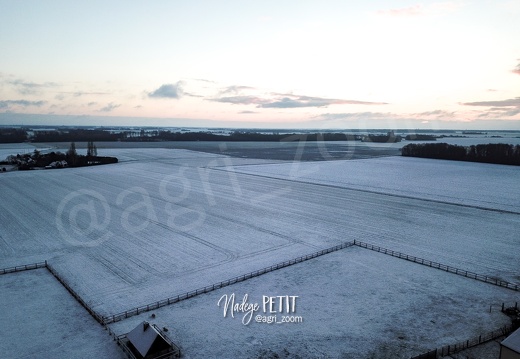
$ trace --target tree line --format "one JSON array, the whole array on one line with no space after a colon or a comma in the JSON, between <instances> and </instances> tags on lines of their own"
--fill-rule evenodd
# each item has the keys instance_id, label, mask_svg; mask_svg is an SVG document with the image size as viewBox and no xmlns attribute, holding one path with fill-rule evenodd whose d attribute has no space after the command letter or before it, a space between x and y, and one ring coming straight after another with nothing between
<instances>
[{"instance_id":1,"label":"tree line","mask_svg":"<svg viewBox=\"0 0 520 359\"><path fill-rule=\"evenodd\" d=\"M12 128L0 128L0 143L21 143L27 140L27 133L26 131L22 129Z\"/></svg>"},{"instance_id":2,"label":"tree line","mask_svg":"<svg viewBox=\"0 0 520 359\"><path fill-rule=\"evenodd\" d=\"M99 129L72 129L60 129L44 131L35 131L33 135L29 137L25 129L5 129L0 132L0 143L32 141L30 142L74 142L101 141L108 142L117 141L140 142L171 141L224 141L228 142L249 141L254 141L277 142L285 140L293 136L300 136L307 141L357 141L361 140L363 136L356 134L347 134L339 132L334 133L330 132L322 133L287 133L283 134L275 133L263 133L247 131L235 131L229 134L219 134L208 131L190 132L184 132L164 130L156 130L147 132L142 129L139 134L134 131L124 131L116 132Z\"/></svg>"},{"instance_id":3,"label":"tree line","mask_svg":"<svg viewBox=\"0 0 520 359\"><path fill-rule=\"evenodd\" d=\"M401 149L402 156L429 158L451 160L478 162L511 165L520 165L520 145L504 144L505 143L493 144L483 144L467 146L453 145L442 143L427 143L425 144L408 144Z\"/></svg>"}]
</instances>

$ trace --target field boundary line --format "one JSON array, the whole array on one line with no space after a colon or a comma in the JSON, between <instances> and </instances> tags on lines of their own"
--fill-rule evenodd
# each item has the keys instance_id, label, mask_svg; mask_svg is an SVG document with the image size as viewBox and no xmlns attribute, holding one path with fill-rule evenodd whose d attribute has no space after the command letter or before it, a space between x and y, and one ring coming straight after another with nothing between
<instances>
[{"instance_id":1,"label":"field boundary line","mask_svg":"<svg viewBox=\"0 0 520 359\"><path fill-rule=\"evenodd\" d=\"M444 271L465 277L481 281L490 284L516 291L520 291L520 285L505 281L489 276L476 273L440 263L428 260L418 257L391 250L386 248L360 241L354 239L354 245L363 248L371 250L398 258L403 259L426 266Z\"/></svg>"},{"instance_id":2,"label":"field boundary line","mask_svg":"<svg viewBox=\"0 0 520 359\"><path fill-rule=\"evenodd\" d=\"M37 269L42 268L46 268L48 264L47 265L47 261L43 261L45 262L40 262L11 267L0 269L0 275L19 272L24 271Z\"/></svg>"},{"instance_id":3,"label":"field boundary line","mask_svg":"<svg viewBox=\"0 0 520 359\"><path fill-rule=\"evenodd\" d=\"M145 305L141 306L112 315L101 317L102 324L106 325L146 312L179 302L196 296L206 293L234 284L286 267L302 262L355 245L354 241L352 241L331 247L306 255L272 265L271 266L242 275L194 290Z\"/></svg>"}]
</instances>

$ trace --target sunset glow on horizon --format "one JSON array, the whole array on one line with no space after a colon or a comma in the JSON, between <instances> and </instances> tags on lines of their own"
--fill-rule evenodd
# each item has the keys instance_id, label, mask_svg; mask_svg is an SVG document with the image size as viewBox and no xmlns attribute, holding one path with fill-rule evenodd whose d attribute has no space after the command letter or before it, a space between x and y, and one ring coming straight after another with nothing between
<instances>
[{"instance_id":1,"label":"sunset glow on horizon","mask_svg":"<svg viewBox=\"0 0 520 359\"><path fill-rule=\"evenodd\" d=\"M271 127L334 128L449 128L520 129L520 14L520 2L510 0L440 1L283 1L246 2L242 1L92 1L81 3L61 0L39 1L0 1L0 125L26 124L127 125Z\"/></svg>"}]
</instances>

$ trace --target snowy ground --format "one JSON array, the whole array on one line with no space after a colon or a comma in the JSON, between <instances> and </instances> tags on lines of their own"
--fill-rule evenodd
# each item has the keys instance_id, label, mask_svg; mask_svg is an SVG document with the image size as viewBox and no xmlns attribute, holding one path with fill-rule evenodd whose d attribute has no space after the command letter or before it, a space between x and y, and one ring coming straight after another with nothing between
<instances>
[{"instance_id":1,"label":"snowy ground","mask_svg":"<svg viewBox=\"0 0 520 359\"><path fill-rule=\"evenodd\" d=\"M357 247L351 247L206 294L154 311L155 319L147 313L110 325L118 333L126 333L144 319L166 328L171 339L180 345L185 358L276 358L408 358L434 348L475 337L482 333L509 323L509 319L498 310L500 302L518 299L517 293ZM265 315L262 304L264 296L297 296L295 312L286 315L303 317L302 323L267 324L255 322L256 315ZM249 324L243 325L244 313L235 313L235 317L224 316L223 304L218 306L220 297L234 293L239 304L247 293L249 303L258 303L260 307ZM276 313L278 322L282 320L282 313ZM489 312L489 305L494 305L493 310Z\"/></svg>"},{"instance_id":2,"label":"snowy ground","mask_svg":"<svg viewBox=\"0 0 520 359\"><path fill-rule=\"evenodd\" d=\"M169 148L123 148L104 148L100 154L120 157L120 164L84 168L6 173L0 177L0 268L44 260L48 260L89 304L103 315L113 314L218 282L347 241L360 240L457 267L519 283L519 241L520 215L516 198L520 198L520 168L504 166L394 157L365 160L293 163L271 159L233 158L221 154ZM316 261L319 265L307 267L306 262L293 268L306 275L279 279L280 271L242 284L255 296L275 290L297 292L302 285L302 308L306 296L311 299L302 315L310 314L297 333L265 330L257 343L253 334L236 341L244 350L224 352L229 357L257 357L269 347L281 356L283 347L276 334L290 342L289 352L305 357L298 348L310 343L315 357L337 357L358 350L366 357L380 357L380 349L406 355L438 346L428 343L422 348L419 338L409 334L395 343L387 335L410 325L413 319L408 313L422 303L443 323L468 306L506 302L518 293L436 271L414 264L392 265L403 261L358 248L350 248ZM195 333L236 322L222 322L221 313L216 311L215 296L223 290L170 307L179 316L189 318L199 312L215 317L209 321L185 322L179 342L189 356L198 358L199 351L219 347L214 340L232 341L233 335L221 330L216 338ZM497 317L481 317L470 313L457 319L469 332L463 332L461 340L475 332L494 330L503 321ZM390 321L380 309L368 309L375 317L358 317L347 327L343 326L358 311L365 311L373 296L379 304L388 298L383 310L394 313ZM333 301L326 304L330 323L327 337L320 337L316 329L326 322L320 321L322 299ZM457 339L434 326L422 338L430 336L442 345ZM328 280L335 299L319 297L323 280ZM408 291L401 293L395 280L401 278ZM343 344L345 336L357 344L351 348ZM331 275L344 266L349 270L341 276ZM175 328L175 318L166 320L168 327ZM307 339L290 341L291 333ZM116 325L132 326L134 318ZM444 300L453 304L443 312ZM240 322L237 330L248 332ZM355 291L349 291L350 280L355 286ZM352 292L357 303L351 303ZM388 294L378 299L380 292Z\"/></svg>"},{"instance_id":3,"label":"snowy ground","mask_svg":"<svg viewBox=\"0 0 520 359\"><path fill-rule=\"evenodd\" d=\"M336 161L265 165L243 166L232 169L242 173L248 173L311 183L397 195L495 209L520 213L520 167L513 166L415 158L396 156L389 157L350 161Z\"/></svg>"},{"instance_id":4,"label":"snowy ground","mask_svg":"<svg viewBox=\"0 0 520 359\"><path fill-rule=\"evenodd\" d=\"M93 319L87 312L46 269L40 269L4 275L0 275L0 311L1 315L0 338L0 352L2 358L51 358L55 359L108 358L121 359L125 357L115 343L109 337L104 328Z\"/></svg>"}]
</instances>

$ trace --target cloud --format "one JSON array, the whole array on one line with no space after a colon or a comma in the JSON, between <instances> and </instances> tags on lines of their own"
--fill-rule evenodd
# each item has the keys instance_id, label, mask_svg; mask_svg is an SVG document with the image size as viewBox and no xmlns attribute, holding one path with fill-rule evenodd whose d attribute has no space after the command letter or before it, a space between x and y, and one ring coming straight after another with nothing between
<instances>
[{"instance_id":1,"label":"cloud","mask_svg":"<svg viewBox=\"0 0 520 359\"><path fill-rule=\"evenodd\" d=\"M221 90L220 93L221 95L230 94L239 94L243 92L244 91L251 90L255 90L255 87L245 86L232 85L234 86L229 86Z\"/></svg>"},{"instance_id":2,"label":"cloud","mask_svg":"<svg viewBox=\"0 0 520 359\"><path fill-rule=\"evenodd\" d=\"M193 78L193 80L207 83L215 84L218 82L211 80L199 78Z\"/></svg>"},{"instance_id":3,"label":"cloud","mask_svg":"<svg viewBox=\"0 0 520 359\"><path fill-rule=\"evenodd\" d=\"M514 73L520 75L520 62L513 71L512 69L513 74ZM520 59L518 60L519 62L520 60Z\"/></svg>"},{"instance_id":4,"label":"cloud","mask_svg":"<svg viewBox=\"0 0 520 359\"><path fill-rule=\"evenodd\" d=\"M256 114L260 112L254 111L240 111L239 114Z\"/></svg>"},{"instance_id":5,"label":"cloud","mask_svg":"<svg viewBox=\"0 0 520 359\"><path fill-rule=\"evenodd\" d=\"M451 112L443 110L435 110L431 111L428 111L419 113L415 113L411 115L422 117L427 116L427 117L431 116L435 116L438 118L451 118L455 117L456 112L454 111Z\"/></svg>"},{"instance_id":6,"label":"cloud","mask_svg":"<svg viewBox=\"0 0 520 359\"><path fill-rule=\"evenodd\" d=\"M121 106L120 104L115 104L112 102L108 104L104 107L99 110L101 112L110 112L117 108Z\"/></svg>"},{"instance_id":7,"label":"cloud","mask_svg":"<svg viewBox=\"0 0 520 359\"><path fill-rule=\"evenodd\" d=\"M59 100L61 100L65 99L65 96L63 95L71 95L74 97L79 97L92 95L96 96L103 95L108 95L112 93L106 92L92 92L78 91L74 91L72 92L59 92L56 96L55 98Z\"/></svg>"},{"instance_id":8,"label":"cloud","mask_svg":"<svg viewBox=\"0 0 520 359\"><path fill-rule=\"evenodd\" d=\"M70 93L75 97L79 97L87 95L107 95L111 93L106 92L91 92L77 91Z\"/></svg>"},{"instance_id":9,"label":"cloud","mask_svg":"<svg viewBox=\"0 0 520 359\"><path fill-rule=\"evenodd\" d=\"M327 123L355 122L381 123L381 121L385 121L389 123L404 123L408 124L417 123L453 123L470 121L467 119L462 119L461 114L457 114L457 112L453 112L442 110L435 110L418 113L403 113L381 112L360 112L338 113L327 113L318 115L315 117L316 121Z\"/></svg>"},{"instance_id":10,"label":"cloud","mask_svg":"<svg viewBox=\"0 0 520 359\"><path fill-rule=\"evenodd\" d=\"M285 108L324 107L331 105L383 105L388 103L382 102L372 102L353 100L335 99L287 94L273 93L270 98L265 98L257 96L249 95L227 96L209 99L211 101L244 105L256 105L257 108Z\"/></svg>"},{"instance_id":11,"label":"cloud","mask_svg":"<svg viewBox=\"0 0 520 359\"><path fill-rule=\"evenodd\" d=\"M323 107L328 105L332 103L325 100L300 99L285 97L276 101L272 101L264 104L259 105L259 107L266 108L290 108L311 107Z\"/></svg>"},{"instance_id":12,"label":"cloud","mask_svg":"<svg viewBox=\"0 0 520 359\"><path fill-rule=\"evenodd\" d=\"M266 102L266 100L256 96L227 96L225 97L216 98L208 99L208 100L216 102L229 103L239 105L249 105L254 104L258 105Z\"/></svg>"},{"instance_id":13,"label":"cloud","mask_svg":"<svg viewBox=\"0 0 520 359\"><path fill-rule=\"evenodd\" d=\"M258 107L267 108L288 108L311 107L325 107L331 105L348 105L346 104L355 105L382 105L388 103L380 102L372 102L353 100L332 99L326 98L315 97L305 96L288 96L280 99L259 105Z\"/></svg>"},{"instance_id":14,"label":"cloud","mask_svg":"<svg viewBox=\"0 0 520 359\"><path fill-rule=\"evenodd\" d=\"M518 98L504 100L492 101L484 101L470 102L462 103L462 105L471 106L478 106L499 107L503 107L520 106L520 97L516 97Z\"/></svg>"},{"instance_id":15,"label":"cloud","mask_svg":"<svg viewBox=\"0 0 520 359\"><path fill-rule=\"evenodd\" d=\"M520 114L520 106L516 106L518 107L495 107L491 108L487 111L483 112L477 117L481 118L495 118L512 117L517 115Z\"/></svg>"},{"instance_id":16,"label":"cloud","mask_svg":"<svg viewBox=\"0 0 520 359\"><path fill-rule=\"evenodd\" d=\"M164 84L154 91L150 93L148 93L148 96L152 98L163 98L178 99L184 94L182 88L184 84L181 80L175 84Z\"/></svg>"},{"instance_id":17,"label":"cloud","mask_svg":"<svg viewBox=\"0 0 520 359\"><path fill-rule=\"evenodd\" d=\"M515 98L503 100L493 101L482 101L462 103L462 105L471 106L476 106L491 107L477 116L480 118L491 118L512 117L520 114L520 97Z\"/></svg>"},{"instance_id":18,"label":"cloud","mask_svg":"<svg viewBox=\"0 0 520 359\"><path fill-rule=\"evenodd\" d=\"M8 109L13 106L28 107L34 106L35 107L40 107L47 103L45 102L47 101L38 101L18 100L3 100L5 101L0 101L0 109Z\"/></svg>"},{"instance_id":19,"label":"cloud","mask_svg":"<svg viewBox=\"0 0 520 359\"><path fill-rule=\"evenodd\" d=\"M361 120L372 119L388 119L395 118L397 115L387 112L388 113L378 112L356 112L354 113L328 113L319 115L316 117L318 120L325 121L348 120L358 120L363 119Z\"/></svg>"},{"instance_id":20,"label":"cloud","mask_svg":"<svg viewBox=\"0 0 520 359\"><path fill-rule=\"evenodd\" d=\"M15 87L17 92L23 95L32 95L40 93L42 89L60 86L57 83L51 82L40 83L28 82L21 79L15 79L13 80L8 80L7 83Z\"/></svg>"}]
</instances>

